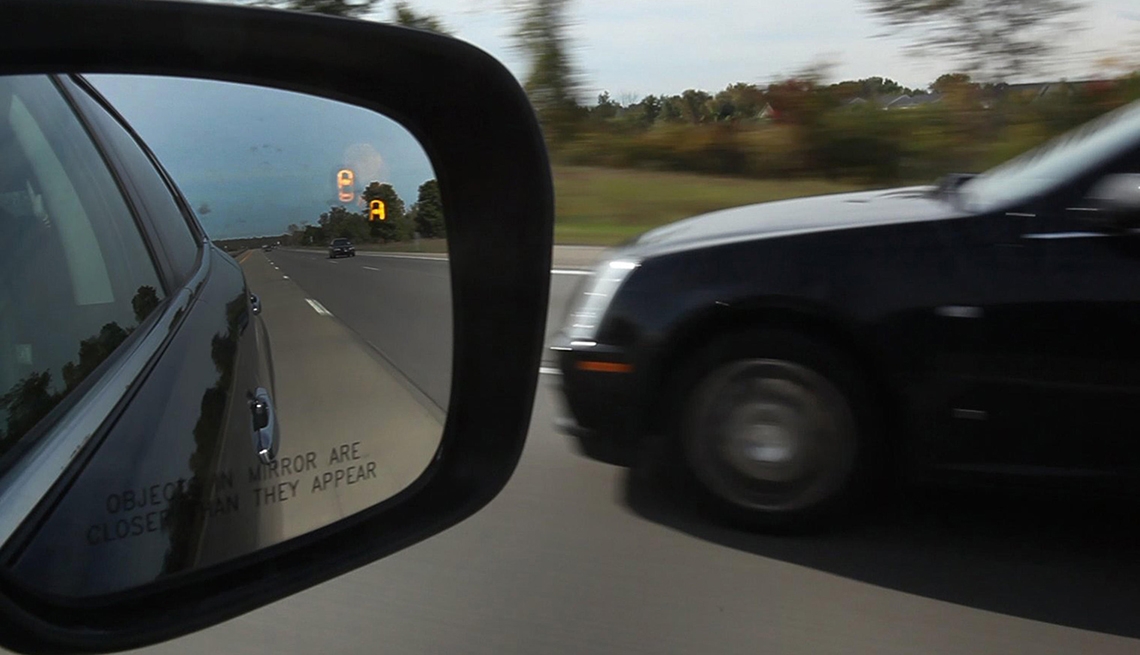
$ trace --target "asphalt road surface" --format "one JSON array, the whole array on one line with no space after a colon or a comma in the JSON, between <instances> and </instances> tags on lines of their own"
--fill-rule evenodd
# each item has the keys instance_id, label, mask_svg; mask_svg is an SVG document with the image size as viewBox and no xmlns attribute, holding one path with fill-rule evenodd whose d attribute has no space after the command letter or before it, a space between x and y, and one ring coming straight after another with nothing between
<instances>
[{"instance_id":1,"label":"asphalt road surface","mask_svg":"<svg viewBox=\"0 0 1140 655\"><path fill-rule=\"evenodd\" d=\"M715 526L687 504L624 470L582 458L568 439L551 428L559 406L547 372L539 391L526 449L514 478L492 505L459 526L387 559L214 628L147 650L153 653L479 653L699 653L901 653L931 655L941 653L1140 653L1140 539L1135 528L1140 513L1132 504L1088 505L948 492L909 493L854 526L830 535L788 538L751 535ZM267 255L280 272L386 358L440 406L446 405L450 335L447 262L373 255L330 261L318 253L275 251ZM553 279L552 331L579 277L561 273Z\"/></svg>"}]
</instances>

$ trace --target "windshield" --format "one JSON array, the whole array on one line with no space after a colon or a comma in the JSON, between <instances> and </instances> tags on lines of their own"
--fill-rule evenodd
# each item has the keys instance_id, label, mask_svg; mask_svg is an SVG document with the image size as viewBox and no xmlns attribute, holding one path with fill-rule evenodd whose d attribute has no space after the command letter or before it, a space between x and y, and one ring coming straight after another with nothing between
<instances>
[{"instance_id":1,"label":"windshield","mask_svg":"<svg viewBox=\"0 0 1140 655\"><path fill-rule=\"evenodd\" d=\"M349 240L345 238L338 238L333 241L333 245L340 246L349 245Z\"/></svg>"},{"instance_id":2,"label":"windshield","mask_svg":"<svg viewBox=\"0 0 1140 655\"><path fill-rule=\"evenodd\" d=\"M964 184L961 190L964 205L974 211L984 211L1002 206L1021 199L1028 199L1048 191L1063 181L1099 165L1137 146L1140 141L1140 103L1133 103L1105 115L1005 163Z\"/></svg>"}]
</instances>

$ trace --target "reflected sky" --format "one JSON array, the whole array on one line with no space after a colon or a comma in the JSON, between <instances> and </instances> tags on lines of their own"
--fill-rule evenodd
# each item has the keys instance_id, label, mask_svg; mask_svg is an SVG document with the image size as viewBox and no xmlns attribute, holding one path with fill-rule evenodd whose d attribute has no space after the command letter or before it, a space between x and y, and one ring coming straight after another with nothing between
<instances>
[{"instance_id":1,"label":"reflected sky","mask_svg":"<svg viewBox=\"0 0 1140 655\"><path fill-rule=\"evenodd\" d=\"M289 224L316 223L321 213L338 204L358 212L358 201L346 204L337 199L336 173L343 167L354 169L357 194L372 181L391 184L409 207L416 199L418 186L435 175L418 141L396 122L373 112L335 101L294 93L232 83L146 76L91 75L86 78L105 95L147 143L178 184L212 239L283 234Z\"/></svg>"}]
</instances>

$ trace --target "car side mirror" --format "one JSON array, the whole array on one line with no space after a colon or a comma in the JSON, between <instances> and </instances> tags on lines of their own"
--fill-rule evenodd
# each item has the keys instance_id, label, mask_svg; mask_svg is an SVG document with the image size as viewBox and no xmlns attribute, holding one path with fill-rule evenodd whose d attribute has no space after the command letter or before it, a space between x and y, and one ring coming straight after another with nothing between
<instances>
[{"instance_id":1,"label":"car side mirror","mask_svg":"<svg viewBox=\"0 0 1140 655\"><path fill-rule=\"evenodd\" d=\"M501 63L467 43L438 34L377 23L261 8L201 3L110 0L10 0L0 25L0 133L6 164L37 155L39 164L3 167L21 174L12 203L30 230L73 229L59 252L75 269L45 264L28 281L22 297L34 298L53 273L70 284L59 297L80 307L95 326L50 363L44 353L57 327L1 331L0 400L0 647L20 652L114 651L138 648L212 625L361 567L439 533L478 512L504 488L521 455L536 391L548 301L554 205L550 166L537 118L520 84ZM336 175L341 161L310 160L308 177L319 178L322 194L294 220L268 204L213 212L203 203L196 219L176 173L114 107L80 88L98 74L152 76L256 87L369 111L398 125L420 143L424 173L395 184L407 198L420 187L442 206L441 217L421 208L414 218L390 206L383 225L370 226L360 186L388 177ZM285 227L333 208L360 246L378 242L384 229L404 226L407 241L420 220L441 222L447 250L412 263L432 268L430 284L449 300L435 317L447 336L432 340L451 382L419 385L397 360L407 352L348 329L349 310L391 312L376 289L401 283L381 251L347 262L325 262L330 230ZM242 180L269 176L295 142L238 141L237 145L281 158L253 161ZM318 268L321 274L351 275L366 291L349 296L336 281L324 304L300 273ZM212 235L203 226L221 216L280 220L271 229ZM332 428L318 420L347 387L367 410ZM413 454L407 445L420 425L389 409L445 406ZM139 238L130 260L108 246L119 232L90 228L98 218ZM411 453L421 467L402 477L392 464ZM267 237L289 246L269 255L257 247ZM219 156L195 140L184 149L206 158ZM398 289L412 301L425 298L422 285ZM147 285L118 283L146 267ZM89 152L88 167L68 167L75 152ZM391 149L392 166L408 166L406 152ZM282 176L278 195L304 185ZM240 124L215 127L246 140ZM262 348L277 348L272 362L258 360ZM81 170L73 184L55 171ZM298 340L298 319L314 328ZM108 322L113 309L131 322Z\"/></svg>"},{"instance_id":2,"label":"car side mirror","mask_svg":"<svg viewBox=\"0 0 1140 655\"><path fill-rule=\"evenodd\" d=\"M1103 178L1094 185L1086 197L1087 201L1088 218L1108 230L1125 230L1140 226L1140 174L1113 174Z\"/></svg>"}]
</instances>

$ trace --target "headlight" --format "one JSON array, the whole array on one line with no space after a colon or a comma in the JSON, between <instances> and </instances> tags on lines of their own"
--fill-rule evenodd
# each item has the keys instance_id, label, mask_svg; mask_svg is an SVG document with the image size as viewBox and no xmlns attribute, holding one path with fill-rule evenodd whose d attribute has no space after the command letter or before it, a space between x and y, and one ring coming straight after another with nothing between
<instances>
[{"instance_id":1,"label":"headlight","mask_svg":"<svg viewBox=\"0 0 1140 655\"><path fill-rule=\"evenodd\" d=\"M605 261L596 270L584 288L583 294L576 302L574 309L570 312L565 333L570 339L589 340L594 339L613 297L630 273L639 266L639 262L623 259Z\"/></svg>"}]
</instances>

